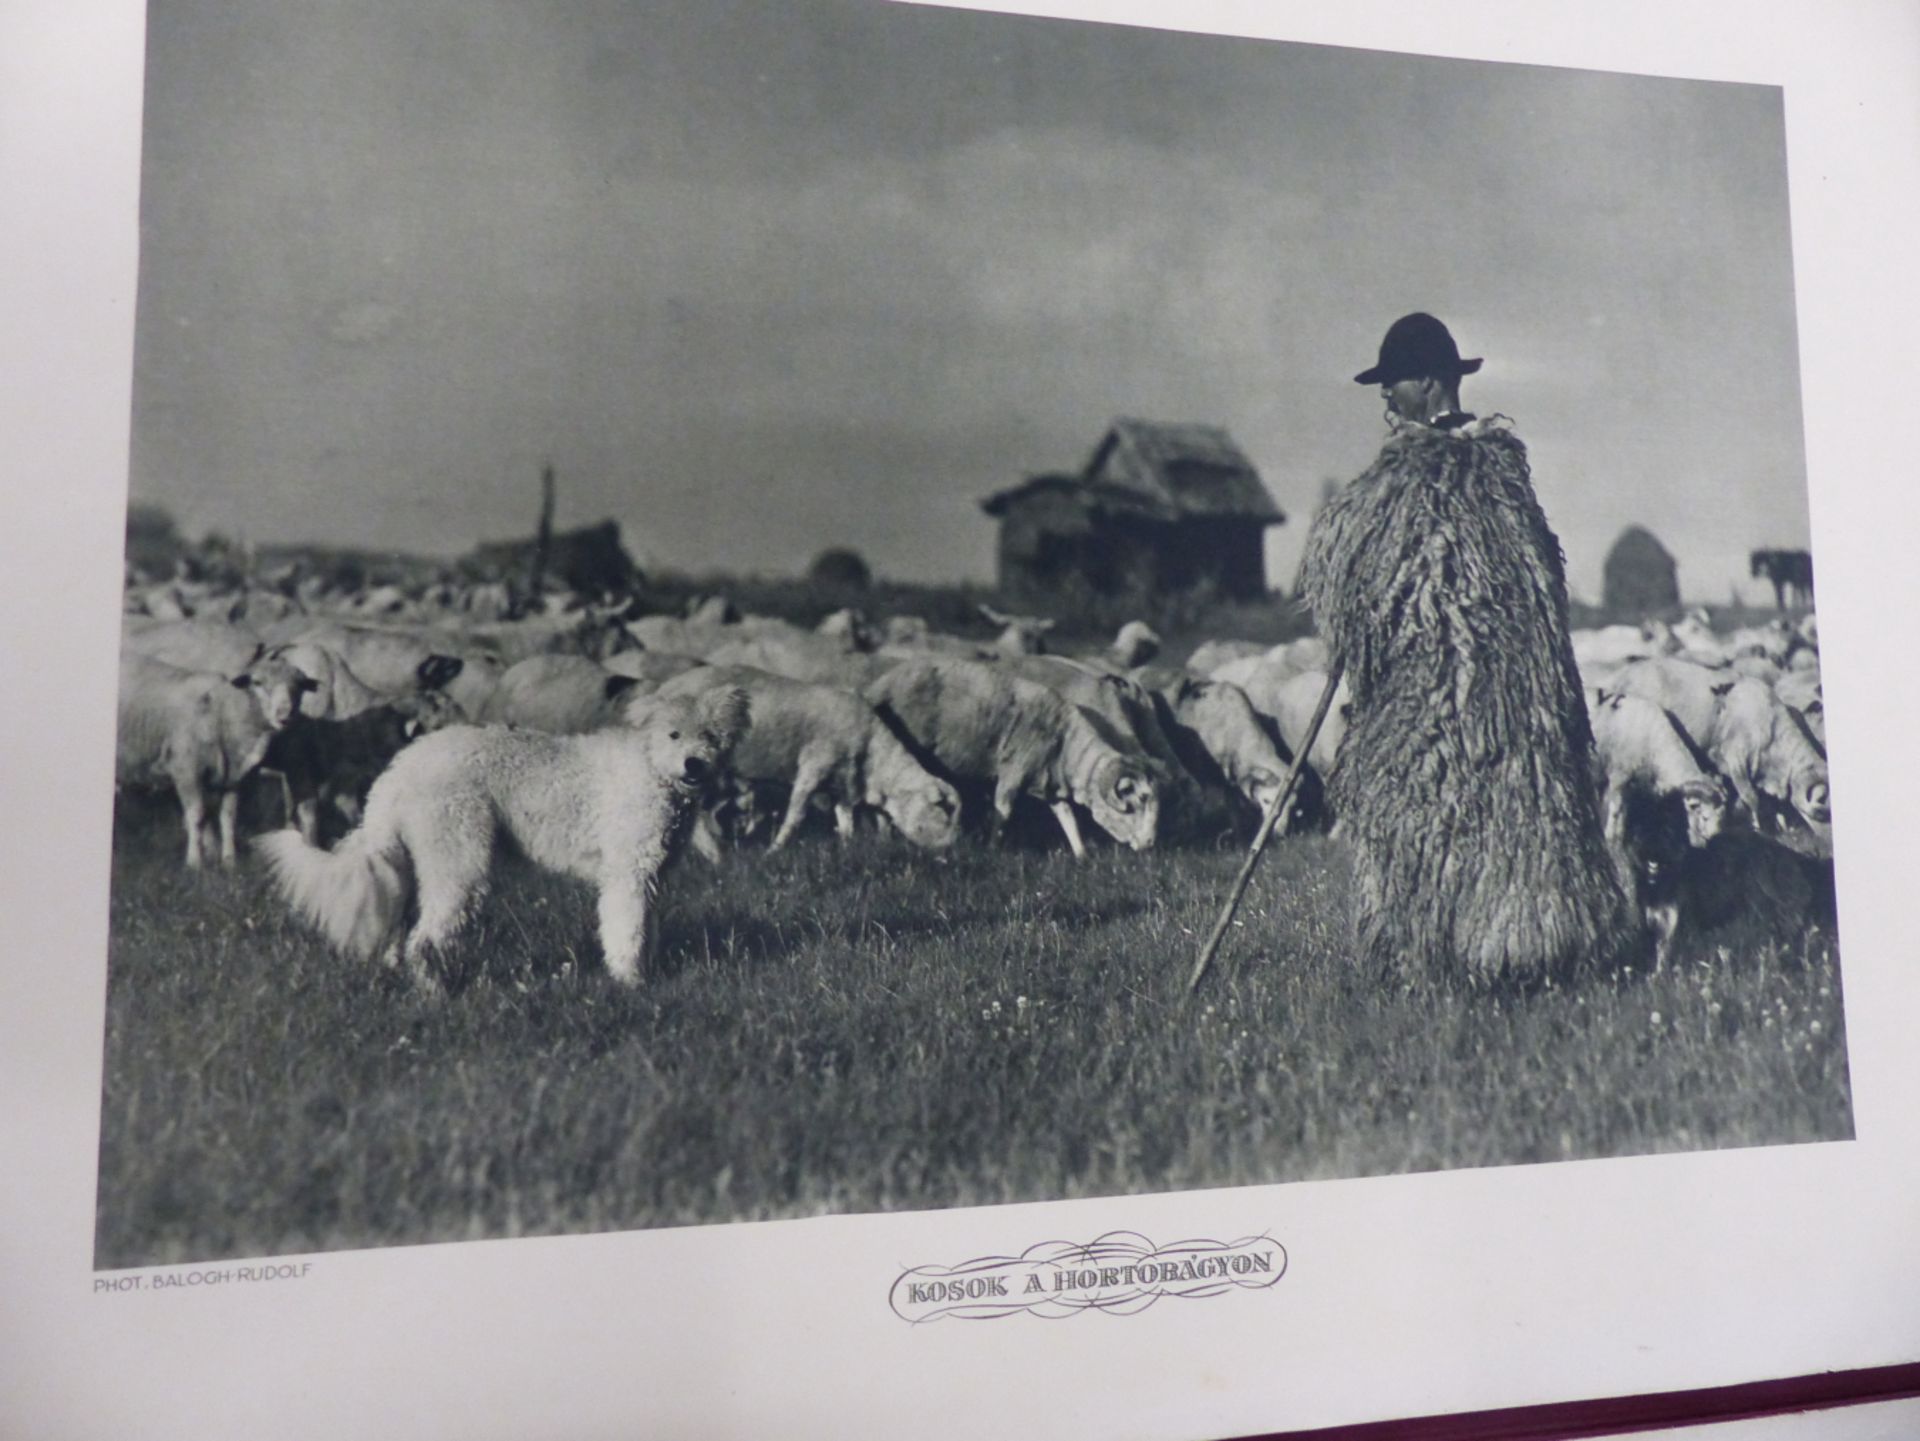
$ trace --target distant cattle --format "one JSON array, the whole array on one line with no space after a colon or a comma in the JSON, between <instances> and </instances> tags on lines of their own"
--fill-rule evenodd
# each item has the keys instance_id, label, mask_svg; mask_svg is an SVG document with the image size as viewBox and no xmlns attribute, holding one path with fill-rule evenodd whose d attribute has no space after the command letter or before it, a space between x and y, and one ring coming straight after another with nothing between
<instances>
[{"instance_id":1,"label":"distant cattle","mask_svg":"<svg viewBox=\"0 0 1920 1441\"><path fill-rule=\"evenodd\" d=\"M1750 555L1750 573L1753 578L1766 578L1774 589L1777 609L1785 609L1789 599L1797 606L1811 605L1814 599L1812 557L1808 551L1794 549L1756 549Z\"/></svg>"}]
</instances>

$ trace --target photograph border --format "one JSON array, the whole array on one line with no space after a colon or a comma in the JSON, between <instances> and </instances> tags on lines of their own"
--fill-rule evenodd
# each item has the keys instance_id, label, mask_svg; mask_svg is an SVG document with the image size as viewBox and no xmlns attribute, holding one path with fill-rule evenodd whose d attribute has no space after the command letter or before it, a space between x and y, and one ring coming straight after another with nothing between
<instances>
[{"instance_id":1,"label":"photograph border","mask_svg":"<svg viewBox=\"0 0 1920 1441\"><path fill-rule=\"evenodd\" d=\"M1125 3L990 7L1024 13L1784 87L1813 544L1821 558L1821 640L1841 818L1836 836L1855 1141L1109 1199L326 1254L291 1275L102 1291L91 1266L105 968L106 861L137 242L142 6L115 0L73 15L52 0L25 0L0 19L9 84L0 88L0 178L25 204L0 241L11 267L10 394L0 399L19 477L4 499L4 684L11 699L5 860L2 1139L12 1160L0 1236L10 1295L0 1319L0 1389L22 1434L303 1435L820 1434L908 1428L929 1436L1070 1429L1154 1437L1217 1436L1746 1383L1920 1360L1920 1244L1911 1219L1920 1184L1920 1049L1910 1042L1920 1005L1899 868L1917 792L1901 734L1920 686L1884 653L1917 583L1904 551L1916 521L1900 431L1920 366L1902 343L1919 296L1903 251L1920 226L1920 20L1909 6L1799 4L1766 18L1718 3L1674 12L1643 0L1571 16L1508 5L1359 4L1334 17L1308 5ZM904 1324L887 1300L900 1273L1119 1232L1172 1243L1271 1236L1289 1255L1277 1285L1093 1315Z\"/></svg>"}]
</instances>

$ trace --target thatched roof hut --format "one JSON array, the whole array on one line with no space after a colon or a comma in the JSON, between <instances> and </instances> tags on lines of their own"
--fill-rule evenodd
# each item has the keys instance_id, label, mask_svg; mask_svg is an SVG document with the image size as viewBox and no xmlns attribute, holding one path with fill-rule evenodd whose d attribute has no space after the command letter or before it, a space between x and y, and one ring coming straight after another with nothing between
<instances>
[{"instance_id":1,"label":"thatched roof hut","mask_svg":"<svg viewBox=\"0 0 1920 1441\"><path fill-rule=\"evenodd\" d=\"M1223 428L1192 424L1164 424L1122 418L1111 425L1080 474L1042 474L982 499L982 508L999 521L998 578L1003 591L1036 598L1081 586L1102 594L1180 592L1208 583L1225 596L1251 599L1266 594L1263 529L1286 520L1251 463Z\"/></svg>"},{"instance_id":2,"label":"thatched roof hut","mask_svg":"<svg viewBox=\"0 0 1920 1441\"><path fill-rule=\"evenodd\" d=\"M543 573L547 578L588 595L626 592L642 581L639 569L623 547L617 522L610 520L570 531L556 531L551 536ZM482 543L460 562L462 570L482 577L524 583L529 577L538 542L534 537L509 541Z\"/></svg>"}]
</instances>

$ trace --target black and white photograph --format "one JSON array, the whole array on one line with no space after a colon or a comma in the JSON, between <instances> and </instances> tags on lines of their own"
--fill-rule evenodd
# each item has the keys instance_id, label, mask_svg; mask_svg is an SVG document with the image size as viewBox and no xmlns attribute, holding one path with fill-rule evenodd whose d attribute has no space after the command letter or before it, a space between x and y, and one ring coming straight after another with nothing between
<instances>
[{"instance_id":1,"label":"black and white photograph","mask_svg":"<svg viewBox=\"0 0 1920 1441\"><path fill-rule=\"evenodd\" d=\"M1689 1422L1840 1403L1782 1435L1903 1434L1867 1401L1917 1393L1920 986L1909 938L1914 497L1904 439L1920 301L1906 252L1920 216L1920 13L1895 0L1780 5L1260 0L615 0L212 7L203 0L19 0L0 8L0 270L9 284L0 419L15 477L0 493L0 815L0 1434L60 1437L1123 1435L1172 1441L1387 1425L1434 1436Z\"/></svg>"},{"instance_id":2,"label":"black and white photograph","mask_svg":"<svg viewBox=\"0 0 1920 1441\"><path fill-rule=\"evenodd\" d=\"M232 7L155 0L149 11L95 1265L107 1268L407 1244L1049 1200L1844 1139L1852 1134L1795 323L1782 91L1778 88L1402 55L883 3Z\"/></svg>"}]
</instances>

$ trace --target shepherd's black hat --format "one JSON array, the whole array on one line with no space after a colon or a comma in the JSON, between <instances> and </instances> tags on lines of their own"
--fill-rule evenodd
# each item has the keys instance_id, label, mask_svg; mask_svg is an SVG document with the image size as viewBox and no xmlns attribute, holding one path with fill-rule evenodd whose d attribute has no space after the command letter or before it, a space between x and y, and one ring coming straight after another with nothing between
<instances>
[{"instance_id":1,"label":"shepherd's black hat","mask_svg":"<svg viewBox=\"0 0 1920 1441\"><path fill-rule=\"evenodd\" d=\"M1445 324L1430 314L1418 312L1396 319L1381 342L1377 365L1354 376L1357 383L1388 385L1407 379L1424 376L1454 378L1476 372L1482 365L1482 358L1462 359L1455 342Z\"/></svg>"}]
</instances>

